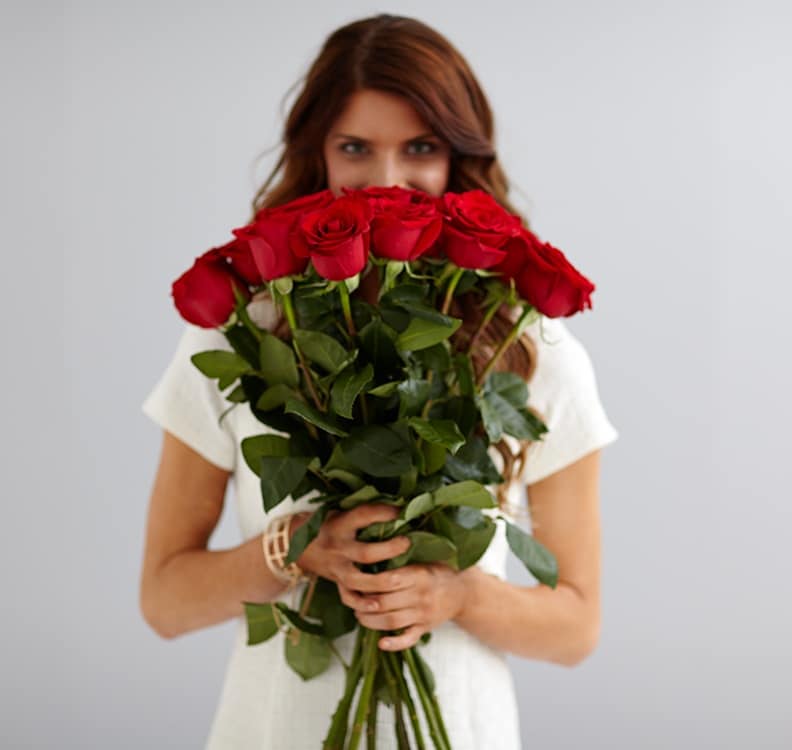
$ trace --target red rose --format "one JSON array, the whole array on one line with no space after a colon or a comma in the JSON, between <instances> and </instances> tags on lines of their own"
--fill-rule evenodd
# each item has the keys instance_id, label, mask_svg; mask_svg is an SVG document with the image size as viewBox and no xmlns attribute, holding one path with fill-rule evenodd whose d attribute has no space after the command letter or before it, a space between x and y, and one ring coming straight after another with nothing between
<instances>
[{"instance_id":1,"label":"red rose","mask_svg":"<svg viewBox=\"0 0 792 750\"><path fill-rule=\"evenodd\" d=\"M249 244L237 238L218 248L218 252L229 261L234 271L251 286L262 285L262 277L253 258Z\"/></svg>"},{"instance_id":2,"label":"red rose","mask_svg":"<svg viewBox=\"0 0 792 750\"><path fill-rule=\"evenodd\" d=\"M364 268L368 259L372 210L367 200L357 196L346 195L338 198L330 205L303 215L297 222L292 237L293 248L298 257L310 258L318 274L327 280L338 281L354 276Z\"/></svg>"},{"instance_id":3,"label":"red rose","mask_svg":"<svg viewBox=\"0 0 792 750\"><path fill-rule=\"evenodd\" d=\"M490 269L500 273L503 279L508 280L516 278L523 268L529 257L538 253L542 242L534 233L521 226L519 234L508 239L501 249L505 252L504 258Z\"/></svg>"},{"instance_id":4,"label":"red rose","mask_svg":"<svg viewBox=\"0 0 792 750\"><path fill-rule=\"evenodd\" d=\"M282 277L302 273L307 265L307 259L295 255L290 243L290 235L297 220L305 213L327 205L335 200L331 190L325 190L301 197L280 206L262 209L257 212L252 223L232 231L239 241L248 247L252 259L262 280L269 281Z\"/></svg>"},{"instance_id":5,"label":"red rose","mask_svg":"<svg viewBox=\"0 0 792 750\"><path fill-rule=\"evenodd\" d=\"M458 266L471 269L482 269L491 267L505 258L506 254L502 247L509 239L519 233L521 226L519 217L512 215L496 202L492 196L481 190L472 190L460 194L447 192L443 197L445 213L445 221L441 243L445 254Z\"/></svg>"},{"instance_id":6,"label":"red rose","mask_svg":"<svg viewBox=\"0 0 792 750\"><path fill-rule=\"evenodd\" d=\"M233 293L232 284L248 299L251 295L244 280L235 273L226 258L222 256L218 248L214 248L194 260L194 265L173 282L171 292L176 308L184 319L202 328L215 328L225 324L234 310L236 301Z\"/></svg>"},{"instance_id":7,"label":"red rose","mask_svg":"<svg viewBox=\"0 0 792 750\"><path fill-rule=\"evenodd\" d=\"M547 317L567 317L591 307L590 295L595 289L595 285L572 266L561 251L547 243L539 243L533 252L526 254L524 266L515 276L516 287L520 295Z\"/></svg>"},{"instance_id":8,"label":"red rose","mask_svg":"<svg viewBox=\"0 0 792 750\"><path fill-rule=\"evenodd\" d=\"M367 199L373 211L373 217L371 221L371 251L379 257L402 261L412 261L424 254L435 244L442 229L443 218L436 199L420 190L410 190L395 187L373 187L355 191L344 189L345 194Z\"/></svg>"}]
</instances>

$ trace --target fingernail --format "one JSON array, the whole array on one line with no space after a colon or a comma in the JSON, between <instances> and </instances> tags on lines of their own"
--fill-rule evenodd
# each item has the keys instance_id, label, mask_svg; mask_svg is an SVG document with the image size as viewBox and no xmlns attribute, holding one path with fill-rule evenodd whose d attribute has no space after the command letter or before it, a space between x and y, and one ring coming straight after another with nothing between
<instances>
[{"instance_id":1,"label":"fingernail","mask_svg":"<svg viewBox=\"0 0 792 750\"><path fill-rule=\"evenodd\" d=\"M380 646L383 648L388 648L392 646L392 641L388 639L384 639L380 641Z\"/></svg>"},{"instance_id":2,"label":"fingernail","mask_svg":"<svg viewBox=\"0 0 792 750\"><path fill-rule=\"evenodd\" d=\"M368 601L366 605L368 610L376 610L379 606L377 601Z\"/></svg>"}]
</instances>

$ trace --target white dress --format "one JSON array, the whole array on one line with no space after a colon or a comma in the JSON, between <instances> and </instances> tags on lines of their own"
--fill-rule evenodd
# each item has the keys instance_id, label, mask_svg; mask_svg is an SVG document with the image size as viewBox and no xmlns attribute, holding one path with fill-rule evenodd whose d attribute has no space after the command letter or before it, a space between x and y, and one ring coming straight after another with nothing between
<instances>
[{"instance_id":1,"label":"white dress","mask_svg":"<svg viewBox=\"0 0 792 750\"><path fill-rule=\"evenodd\" d=\"M343 691L344 668L334 659L328 671L305 682L285 662L282 632L263 643L248 647L246 618L240 616L220 696L205 747L209 750L320 750L332 714ZM190 361L192 353L212 349L231 349L222 333L187 324L169 366L142 405L145 414L214 464L230 472L242 541L261 533L275 515L315 508L304 498L296 503L288 499L268 514L263 510L258 479L243 461L239 448L242 438L271 430L254 418L247 404L236 405L218 427L218 417L229 405L217 388L217 381L204 377ZM513 483L509 501L525 508L525 485L538 481L619 437L601 405L591 360L583 346L560 319L544 319L544 341L537 322L527 330L538 346L538 366L529 384L529 404L541 412L550 431L543 441L532 444L521 480ZM503 653L486 645L450 621L436 629L422 652L435 674L437 695L454 750L519 750L521 741L513 680ZM508 549L503 522L499 522L494 540L478 565L488 572L505 579ZM391 708L382 705L378 713L377 747L384 750L396 749ZM250 305L251 314L261 326L270 326L274 314L270 302L258 300ZM351 652L355 634L347 634L336 642L346 661ZM291 604L292 594L283 594L281 600ZM493 449L494 460L501 458Z\"/></svg>"}]
</instances>

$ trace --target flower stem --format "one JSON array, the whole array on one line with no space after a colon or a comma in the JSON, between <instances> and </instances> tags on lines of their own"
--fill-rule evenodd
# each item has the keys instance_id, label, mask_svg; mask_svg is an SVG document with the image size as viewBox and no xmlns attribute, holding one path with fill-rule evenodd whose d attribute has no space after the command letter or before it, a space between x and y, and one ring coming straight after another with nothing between
<instances>
[{"instance_id":1,"label":"flower stem","mask_svg":"<svg viewBox=\"0 0 792 750\"><path fill-rule=\"evenodd\" d=\"M351 307L349 291L344 280L338 283L338 287L342 308L347 327L348 332L351 337L356 336L356 331L351 312Z\"/></svg>"},{"instance_id":2,"label":"flower stem","mask_svg":"<svg viewBox=\"0 0 792 750\"><path fill-rule=\"evenodd\" d=\"M279 295L283 304L283 308L292 336L292 345L296 353L305 377L306 384L317 409L323 411L320 398L318 396L310 369L293 333L298 329L291 293Z\"/></svg>"},{"instance_id":3,"label":"flower stem","mask_svg":"<svg viewBox=\"0 0 792 750\"><path fill-rule=\"evenodd\" d=\"M401 696L406 704L418 750L425 750L426 747L415 704L410 693L409 688L402 671L402 662L397 654L393 652L386 652L386 660L390 660L391 668L395 674L401 691Z\"/></svg>"},{"instance_id":4,"label":"flower stem","mask_svg":"<svg viewBox=\"0 0 792 750\"><path fill-rule=\"evenodd\" d=\"M452 750L446 739L447 734L437 707L437 703L429 696L429 689L424 680L423 675L416 664L413 652L414 646L403 651L403 657L407 664L418 693L429 727L431 736L437 750Z\"/></svg>"},{"instance_id":5,"label":"flower stem","mask_svg":"<svg viewBox=\"0 0 792 750\"><path fill-rule=\"evenodd\" d=\"M255 336L257 341L261 342L265 338L266 333L254 323L250 317L246 307L240 304L237 309L237 313L240 320L251 333Z\"/></svg>"},{"instance_id":6,"label":"flower stem","mask_svg":"<svg viewBox=\"0 0 792 750\"><path fill-rule=\"evenodd\" d=\"M363 643L363 683L360 694L347 750L356 750L360 741L364 723L368 710L378 665L377 652L378 632L366 628Z\"/></svg>"},{"instance_id":7,"label":"flower stem","mask_svg":"<svg viewBox=\"0 0 792 750\"><path fill-rule=\"evenodd\" d=\"M480 336L494 316L502 303L502 300L497 300L490 305L473 335L470 340L468 347L468 354L472 353L473 349L477 343Z\"/></svg>"},{"instance_id":8,"label":"flower stem","mask_svg":"<svg viewBox=\"0 0 792 750\"><path fill-rule=\"evenodd\" d=\"M350 664L346 677L345 691L337 706L332 718L330 727L323 743L323 750L342 750L346 737L349 713L362 668L362 643L363 633L359 628Z\"/></svg>"},{"instance_id":9,"label":"flower stem","mask_svg":"<svg viewBox=\"0 0 792 750\"><path fill-rule=\"evenodd\" d=\"M535 312L533 307L527 307L521 314L519 318L507 335L501 342L486 366L477 379L477 384L481 386L495 366L502 355L513 343L518 336L521 330L524 321Z\"/></svg>"},{"instance_id":10,"label":"flower stem","mask_svg":"<svg viewBox=\"0 0 792 750\"><path fill-rule=\"evenodd\" d=\"M391 652L384 652L382 662L382 666L393 703L397 744L399 750L410 750L410 746L403 714L402 703L410 700L409 694L404 695L405 691L400 689L400 684L397 680L396 675L396 670L400 673L401 668L399 664L393 665L393 658L395 655ZM422 750L422 743L419 749Z\"/></svg>"},{"instance_id":11,"label":"flower stem","mask_svg":"<svg viewBox=\"0 0 792 750\"><path fill-rule=\"evenodd\" d=\"M454 272L448 284L444 300L441 311L443 314L447 314L450 307L454 291L465 270L464 268L457 268Z\"/></svg>"},{"instance_id":12,"label":"flower stem","mask_svg":"<svg viewBox=\"0 0 792 750\"><path fill-rule=\"evenodd\" d=\"M375 691L371 699L368 710L366 722L366 744L367 750L376 750L376 724L378 704L378 697Z\"/></svg>"}]
</instances>

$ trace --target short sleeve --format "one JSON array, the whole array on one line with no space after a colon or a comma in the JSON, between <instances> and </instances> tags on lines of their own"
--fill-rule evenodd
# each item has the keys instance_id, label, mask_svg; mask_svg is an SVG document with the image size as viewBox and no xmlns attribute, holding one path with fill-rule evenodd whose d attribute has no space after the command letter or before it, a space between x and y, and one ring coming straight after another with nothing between
<instances>
[{"instance_id":1,"label":"short sleeve","mask_svg":"<svg viewBox=\"0 0 792 750\"><path fill-rule=\"evenodd\" d=\"M591 452L615 441L619 434L608 418L600 399L596 378L591 358L581 342L572 334L562 320L546 318L530 327L528 333L537 345L537 365L529 384L529 407L539 412L549 430L541 439L530 444L523 476L524 483L530 485L571 464Z\"/></svg>"},{"instance_id":2,"label":"short sleeve","mask_svg":"<svg viewBox=\"0 0 792 750\"><path fill-rule=\"evenodd\" d=\"M225 419L219 424L220 415L232 405L225 400L218 388L217 381L209 378L199 371L189 358L197 352L221 349L230 351L230 346L222 333L213 329L204 329L188 323L182 334L170 363L142 405L142 411L153 421L188 445L210 462L227 471L233 471L236 463L236 438L229 426L229 420Z\"/></svg>"}]
</instances>

